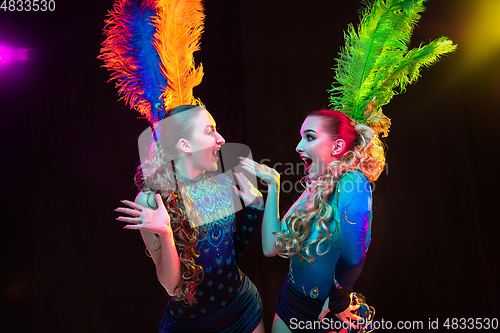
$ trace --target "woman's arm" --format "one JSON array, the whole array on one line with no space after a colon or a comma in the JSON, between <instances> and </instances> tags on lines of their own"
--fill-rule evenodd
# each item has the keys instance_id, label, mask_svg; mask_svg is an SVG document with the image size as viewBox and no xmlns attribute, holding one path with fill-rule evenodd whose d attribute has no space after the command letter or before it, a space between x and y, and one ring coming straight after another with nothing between
<instances>
[{"instance_id":1,"label":"woman's arm","mask_svg":"<svg viewBox=\"0 0 500 333\"><path fill-rule=\"evenodd\" d=\"M334 197L334 203L340 211L341 227L341 252L332 277L335 279L332 289L319 318L321 320L330 312L340 319L346 324L354 328L353 322L361 322L362 318L354 314L353 311L359 309L359 304L352 304L352 293L353 286L360 274L365 260L366 248L366 241L371 218L371 192L369 183L366 178L355 173L349 173L344 175L337 185L339 192L338 197Z\"/></svg>"},{"instance_id":2,"label":"woman's arm","mask_svg":"<svg viewBox=\"0 0 500 333\"><path fill-rule=\"evenodd\" d=\"M243 219L234 234L234 241L236 258L238 259L243 253L249 244L254 232L257 228L257 224L262 221L263 211L263 207L259 208L252 206L248 205L245 210Z\"/></svg>"},{"instance_id":3,"label":"woman's arm","mask_svg":"<svg viewBox=\"0 0 500 333\"><path fill-rule=\"evenodd\" d=\"M154 197L149 193L139 192L134 203L126 200L121 202L134 209L122 208L118 208L117 211L134 216L134 218L124 217L116 218L121 221L135 223L124 227L130 229L140 230L145 244L156 266L157 278L169 295L174 296L176 287L181 283L180 263L176 248L170 223L170 218L164 206L161 196L157 193ZM151 207L151 209L145 207Z\"/></svg>"},{"instance_id":4,"label":"woman's arm","mask_svg":"<svg viewBox=\"0 0 500 333\"><path fill-rule=\"evenodd\" d=\"M337 185L340 190L338 198L338 207L340 211L341 225L341 253L335 269L335 274L336 286L333 287L330 295L329 308L334 314L341 313L349 307L350 301L350 297L353 287L361 272L364 264L366 253L366 239L370 223L371 201L371 193L370 186L367 179L353 172L345 175Z\"/></svg>"},{"instance_id":5,"label":"woman's arm","mask_svg":"<svg viewBox=\"0 0 500 333\"><path fill-rule=\"evenodd\" d=\"M277 237L272 233L279 232L281 227L280 221L279 210L279 194L280 188L279 177L277 182L268 183L268 189L265 208L263 217L262 228L262 247L264 255L268 257L277 256L276 243Z\"/></svg>"},{"instance_id":6,"label":"woman's arm","mask_svg":"<svg viewBox=\"0 0 500 333\"><path fill-rule=\"evenodd\" d=\"M264 205L264 201L262 195L248 179L243 173L234 173L234 175L238 181L241 191L234 185L232 187L243 201L246 207L244 217L240 225L234 234L234 242L236 255L236 259L240 257L248 245L251 238L256 228L257 223L262 220Z\"/></svg>"},{"instance_id":7,"label":"woman's arm","mask_svg":"<svg viewBox=\"0 0 500 333\"><path fill-rule=\"evenodd\" d=\"M275 256L277 253L275 245L277 237L272 233L280 231L279 202L280 180L280 175L276 170L263 164L259 164L250 159L241 157L240 161L242 168L265 181L268 185L268 190L264 212L262 226L262 246L264 255L270 257Z\"/></svg>"}]
</instances>

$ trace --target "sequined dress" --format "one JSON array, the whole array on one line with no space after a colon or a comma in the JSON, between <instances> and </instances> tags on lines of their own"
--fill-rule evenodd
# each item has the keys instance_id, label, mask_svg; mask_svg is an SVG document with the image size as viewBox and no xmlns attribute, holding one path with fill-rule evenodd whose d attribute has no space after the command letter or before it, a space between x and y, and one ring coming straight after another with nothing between
<instances>
[{"instance_id":1,"label":"sequined dress","mask_svg":"<svg viewBox=\"0 0 500 333\"><path fill-rule=\"evenodd\" d=\"M221 309L228 307L235 299L245 279L249 280L239 271L236 260L246 247L258 223L261 221L263 210L247 206L242 223L236 231L235 212L231 179L226 175L222 174L214 176L204 174L199 177L187 183L189 193L193 199L201 221L206 222L198 227L198 235L197 251L199 256L196 260L197 264L202 266L204 270L204 278L197 287L197 305L188 307L183 301L175 301L172 296L167 306L166 316L169 322L186 321L202 317ZM254 294L256 301L261 302L260 297L255 289Z\"/></svg>"}]
</instances>

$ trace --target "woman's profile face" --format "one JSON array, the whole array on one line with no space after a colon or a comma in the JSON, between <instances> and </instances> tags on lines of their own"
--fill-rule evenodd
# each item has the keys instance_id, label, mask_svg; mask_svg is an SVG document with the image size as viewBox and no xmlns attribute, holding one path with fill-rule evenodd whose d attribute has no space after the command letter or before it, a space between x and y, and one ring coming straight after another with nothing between
<instances>
[{"instance_id":1,"label":"woman's profile face","mask_svg":"<svg viewBox=\"0 0 500 333\"><path fill-rule=\"evenodd\" d=\"M309 178L315 178L324 173L328 170L328 165L336 159L337 157L332 154L332 150L336 148L337 140L332 140L331 135L323 129L321 117L313 116L309 116L304 121L300 130L301 139L296 148L297 151L306 164L306 170L309 174Z\"/></svg>"},{"instance_id":2,"label":"woman's profile face","mask_svg":"<svg viewBox=\"0 0 500 333\"><path fill-rule=\"evenodd\" d=\"M193 130L192 137L188 140L187 140L191 149L190 159L193 169L199 170L200 172L207 171L216 171L218 158L217 151L220 150L220 146L225 143L224 139L217 131L215 121L209 112L203 109L193 120Z\"/></svg>"}]
</instances>

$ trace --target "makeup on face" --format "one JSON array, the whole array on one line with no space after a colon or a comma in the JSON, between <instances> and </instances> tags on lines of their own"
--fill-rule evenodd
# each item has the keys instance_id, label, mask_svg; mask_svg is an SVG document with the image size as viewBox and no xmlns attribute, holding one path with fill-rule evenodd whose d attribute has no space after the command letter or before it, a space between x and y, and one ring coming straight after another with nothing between
<instances>
[{"instance_id":1,"label":"makeup on face","mask_svg":"<svg viewBox=\"0 0 500 333\"><path fill-rule=\"evenodd\" d=\"M218 158L217 152L225 141L223 137L218 133L215 121L208 111L204 111L199 114L194 121L193 131L193 135L189 142L192 151L191 160L193 166L201 171L216 171Z\"/></svg>"},{"instance_id":2,"label":"makeup on face","mask_svg":"<svg viewBox=\"0 0 500 333\"><path fill-rule=\"evenodd\" d=\"M323 129L321 118L312 116L305 119L300 130L301 139L295 150L300 154L300 156L306 164L306 170L308 173L310 178L315 178L327 171L329 164L335 160L335 156L332 153L332 149L335 145L335 141L331 138L330 134Z\"/></svg>"}]
</instances>

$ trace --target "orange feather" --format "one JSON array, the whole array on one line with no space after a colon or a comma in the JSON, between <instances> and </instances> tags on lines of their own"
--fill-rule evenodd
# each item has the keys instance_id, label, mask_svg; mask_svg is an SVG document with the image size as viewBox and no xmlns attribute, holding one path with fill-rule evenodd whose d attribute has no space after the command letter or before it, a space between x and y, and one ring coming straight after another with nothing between
<instances>
[{"instance_id":1,"label":"orange feather","mask_svg":"<svg viewBox=\"0 0 500 333\"><path fill-rule=\"evenodd\" d=\"M166 110L181 105L202 105L201 101L193 97L193 88L201 83L203 76L203 69L201 64L197 68L194 63L193 52L200 50L200 38L203 31L204 15L201 0L160 0L158 3L158 15L155 23L158 27L155 37L154 45L160 57L162 65L161 69L164 76L168 79L168 84L162 96Z\"/></svg>"}]
</instances>

